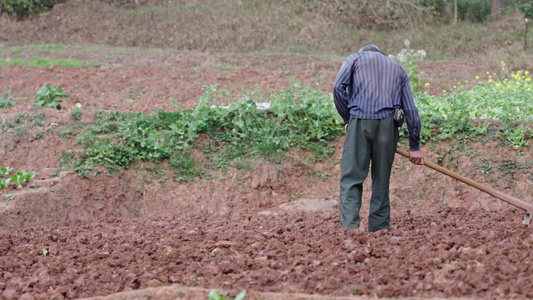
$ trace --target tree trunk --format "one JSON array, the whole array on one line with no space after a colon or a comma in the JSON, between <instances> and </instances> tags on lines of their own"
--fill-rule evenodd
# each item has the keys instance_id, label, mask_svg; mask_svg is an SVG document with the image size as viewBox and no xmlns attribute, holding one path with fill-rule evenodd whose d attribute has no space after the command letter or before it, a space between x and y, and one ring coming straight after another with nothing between
<instances>
[{"instance_id":1,"label":"tree trunk","mask_svg":"<svg viewBox=\"0 0 533 300\"><path fill-rule=\"evenodd\" d=\"M491 20L494 21L500 20L501 14L500 16L501 6L501 0L491 0Z\"/></svg>"},{"instance_id":2,"label":"tree trunk","mask_svg":"<svg viewBox=\"0 0 533 300\"><path fill-rule=\"evenodd\" d=\"M458 9L457 0L455 0L454 5L454 20L453 24L457 24L458 13Z\"/></svg>"}]
</instances>

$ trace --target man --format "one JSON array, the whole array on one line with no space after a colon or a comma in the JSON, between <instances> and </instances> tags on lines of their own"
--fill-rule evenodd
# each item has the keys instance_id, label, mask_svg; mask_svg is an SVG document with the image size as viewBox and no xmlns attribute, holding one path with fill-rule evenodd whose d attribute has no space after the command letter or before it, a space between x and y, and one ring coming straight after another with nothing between
<instances>
[{"instance_id":1,"label":"man","mask_svg":"<svg viewBox=\"0 0 533 300\"><path fill-rule=\"evenodd\" d=\"M407 72L398 62L382 53L376 45L368 45L361 48L358 53L351 54L343 63L338 74L333 87L334 100L337 111L344 120L346 134L343 151L340 184L340 203L339 207L341 228L354 229L359 227L359 214L362 199L363 183L368 173L371 161L372 193L370 203L368 230L372 232L389 228L390 222L389 182L399 135L399 131L393 119L396 108L403 109L409 134L410 161L417 165L424 165L424 158L420 150L420 133L421 125L418 111L414 103L410 82Z\"/></svg>"}]
</instances>

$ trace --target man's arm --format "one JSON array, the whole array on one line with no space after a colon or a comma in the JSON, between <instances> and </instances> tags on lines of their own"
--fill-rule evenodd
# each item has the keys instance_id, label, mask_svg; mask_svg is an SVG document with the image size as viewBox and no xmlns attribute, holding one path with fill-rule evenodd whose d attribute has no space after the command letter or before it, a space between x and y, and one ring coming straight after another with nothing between
<instances>
[{"instance_id":1,"label":"man's arm","mask_svg":"<svg viewBox=\"0 0 533 300\"><path fill-rule=\"evenodd\" d=\"M333 95L335 106L339 114L343 119L345 124L347 124L349 120L350 116L350 112L347 106L348 102L350 98L350 93L351 75L353 63L355 59L355 54L352 54L344 61L339 71L336 79L333 86Z\"/></svg>"},{"instance_id":2,"label":"man's arm","mask_svg":"<svg viewBox=\"0 0 533 300\"><path fill-rule=\"evenodd\" d=\"M409 134L409 145L410 151L420 151L420 138L421 124L419 114L414 102L412 91L409 79L407 75L404 78L402 93L402 108L404 112L407 126Z\"/></svg>"}]
</instances>

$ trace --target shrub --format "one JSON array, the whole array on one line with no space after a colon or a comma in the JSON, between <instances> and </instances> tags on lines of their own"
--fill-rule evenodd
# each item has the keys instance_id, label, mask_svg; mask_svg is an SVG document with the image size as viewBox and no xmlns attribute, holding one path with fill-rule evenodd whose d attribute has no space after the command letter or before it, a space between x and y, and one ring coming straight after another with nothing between
<instances>
[{"instance_id":1,"label":"shrub","mask_svg":"<svg viewBox=\"0 0 533 300\"><path fill-rule=\"evenodd\" d=\"M491 14L490 1L484 0L479 1L458 1L458 13L463 20L469 20L473 22L478 22L482 23L488 20Z\"/></svg>"},{"instance_id":2,"label":"shrub","mask_svg":"<svg viewBox=\"0 0 533 300\"><path fill-rule=\"evenodd\" d=\"M31 16L47 11L54 6L53 5L61 2L65 2L67 0L0 0L0 12L4 12L10 14L15 15L20 18L22 17Z\"/></svg>"}]
</instances>

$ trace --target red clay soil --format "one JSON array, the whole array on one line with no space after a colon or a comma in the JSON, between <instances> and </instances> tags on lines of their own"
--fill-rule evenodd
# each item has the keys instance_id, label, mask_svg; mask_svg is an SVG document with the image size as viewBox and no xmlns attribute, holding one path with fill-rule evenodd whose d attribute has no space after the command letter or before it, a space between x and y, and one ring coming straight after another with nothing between
<instances>
[{"instance_id":1,"label":"red clay soil","mask_svg":"<svg viewBox=\"0 0 533 300\"><path fill-rule=\"evenodd\" d=\"M338 229L338 212L288 212L276 214L243 216L232 220L206 215L188 216L186 212L175 218L125 219L109 218L92 221L31 226L3 231L0 251L3 281L0 285L5 299L17 299L26 293L36 299L68 298L72 299L173 284L221 289L291 293L315 293L323 295L375 295L379 297L435 297L466 296L480 299L533 298L533 286L531 270L532 229L520 224L521 214L510 211L469 213L466 209L450 209L424 216L395 215L392 230L375 233L349 232ZM48 249L49 254L44 257L42 249Z\"/></svg>"},{"instance_id":2,"label":"red clay soil","mask_svg":"<svg viewBox=\"0 0 533 300\"><path fill-rule=\"evenodd\" d=\"M0 299L70 299L101 296L130 291L129 298L145 299L133 291L170 285L227 291L233 297L241 290L249 291L248 299L275 299L276 292L280 299L304 299L303 293L321 296L413 297L417 298L462 297L481 299L524 299L533 297L533 229L521 223L524 212L421 167L413 167L397 156L391 185L392 225L390 230L371 233L365 231L370 186L365 182L362 230L348 232L340 229L335 204L338 191L339 164L333 160L342 152L342 141L336 141L334 158L318 168L331 175L325 180L302 172L303 164L264 165L247 173L231 170L222 178L185 183L172 181L160 182L143 177L142 169L132 168L119 175L107 176L104 171L88 178L80 178L72 172L57 172L58 157L64 149L73 149L73 141L59 137L56 132L73 124L69 114L74 103L81 103L87 112L95 109L148 111L177 109L170 105L169 94L184 107L192 107L203 93L201 85L219 83L221 88L238 95L242 88L255 87L274 92L287 87L293 77L306 84L320 81L329 90L343 58L322 58L281 56L216 55L205 65L206 54L155 54L150 52L135 61L108 61L107 67L60 68L0 67L0 92L12 87L18 105L2 113L12 115L39 111L31 107L35 91L45 83L64 88L72 97L64 102L64 111L47 110L45 124L22 131L1 133L2 166L39 173L34 183L42 187L6 190L2 194L0 222ZM433 94L454 84L455 80L472 80L486 70L485 66L467 62L427 62L420 66L423 81L429 81ZM298 208L293 199L323 199L325 203L313 210ZM531 194L531 182L521 180L513 188L517 197ZM127 299L129 294L118 294L104 299ZM195 299L178 291L176 298ZM510 193L510 188L504 185L499 187ZM83 120L91 120L88 112ZM532 159L526 152L523 159Z\"/></svg>"}]
</instances>

